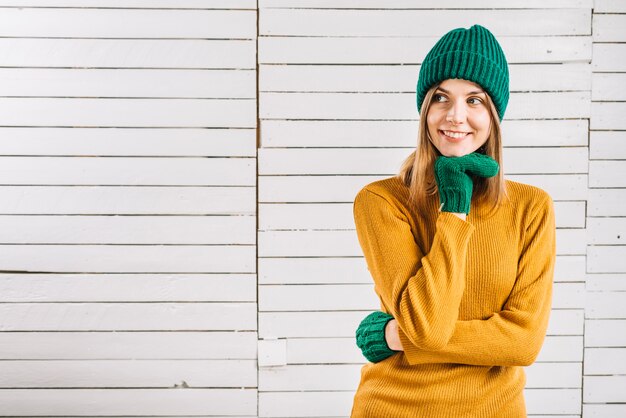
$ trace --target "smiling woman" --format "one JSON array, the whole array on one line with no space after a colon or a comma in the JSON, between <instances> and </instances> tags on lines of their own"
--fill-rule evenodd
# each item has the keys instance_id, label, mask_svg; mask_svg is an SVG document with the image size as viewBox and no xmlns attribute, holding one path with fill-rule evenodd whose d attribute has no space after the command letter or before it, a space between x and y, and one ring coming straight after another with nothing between
<instances>
[{"instance_id":1,"label":"smiling woman","mask_svg":"<svg viewBox=\"0 0 626 418\"><path fill-rule=\"evenodd\" d=\"M370 363L363 366L352 410L351 418L410 417L447 418L526 418L524 391L526 379L523 367L533 363L543 343L550 313L555 252L555 227L552 199L543 189L503 179L502 142L500 126L509 98L508 64L497 40L487 29L476 24L469 29L459 28L449 32L436 43L422 63L417 86L417 105L420 115L417 145L396 176L367 184L355 197L353 210L357 234L382 308L364 317L356 332L356 343Z\"/></svg>"}]
</instances>

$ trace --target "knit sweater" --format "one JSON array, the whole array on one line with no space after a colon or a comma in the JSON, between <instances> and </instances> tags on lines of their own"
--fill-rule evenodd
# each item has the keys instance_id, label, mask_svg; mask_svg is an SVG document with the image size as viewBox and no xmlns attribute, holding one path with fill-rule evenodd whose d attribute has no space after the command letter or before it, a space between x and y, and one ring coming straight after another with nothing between
<instances>
[{"instance_id":1,"label":"knit sweater","mask_svg":"<svg viewBox=\"0 0 626 418\"><path fill-rule=\"evenodd\" d=\"M523 391L527 379L523 367L534 362L543 344L550 314L555 253L555 224L552 198L544 191L534 186L506 180L508 199L494 212L489 213L488 207L473 204L465 221L451 213L440 211L437 196L429 198L425 210L415 213L408 208L408 189L397 176L367 184L356 196L353 207L357 234L383 310L394 316L400 329L399 334L404 350L376 363L367 363L362 367L360 381L354 400L351 418L386 418L518 418L527 417Z\"/></svg>"}]
</instances>

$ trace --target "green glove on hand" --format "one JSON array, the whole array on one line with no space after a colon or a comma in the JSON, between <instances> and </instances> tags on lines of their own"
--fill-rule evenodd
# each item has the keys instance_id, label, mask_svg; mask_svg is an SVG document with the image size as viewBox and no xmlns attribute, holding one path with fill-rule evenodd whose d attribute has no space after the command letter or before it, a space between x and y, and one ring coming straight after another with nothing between
<instances>
[{"instance_id":1,"label":"green glove on hand","mask_svg":"<svg viewBox=\"0 0 626 418\"><path fill-rule=\"evenodd\" d=\"M394 354L399 351L390 349L387 344L385 336L385 328L388 322L394 319L393 316L381 311L375 311L364 318L361 322L356 332L356 338L357 346L361 349L363 354L367 360L373 363L379 362Z\"/></svg>"},{"instance_id":2,"label":"green glove on hand","mask_svg":"<svg viewBox=\"0 0 626 418\"><path fill-rule=\"evenodd\" d=\"M459 157L451 157L439 156L435 162L434 168L436 181L438 186L440 201L443 205L441 212L447 212L462 213L469 214L473 188L473 181L469 174L487 178L495 176L499 170L499 166L497 162L489 156L475 152Z\"/></svg>"}]
</instances>

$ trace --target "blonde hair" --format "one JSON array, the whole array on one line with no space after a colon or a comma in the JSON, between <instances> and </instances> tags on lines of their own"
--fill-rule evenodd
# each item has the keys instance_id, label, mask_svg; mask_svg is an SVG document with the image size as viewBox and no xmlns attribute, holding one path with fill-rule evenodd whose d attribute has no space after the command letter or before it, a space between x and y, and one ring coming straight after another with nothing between
<instances>
[{"instance_id":1,"label":"blonde hair","mask_svg":"<svg viewBox=\"0 0 626 418\"><path fill-rule=\"evenodd\" d=\"M409 196L410 204L417 210L425 206L428 196L439 196L434 176L434 162L440 154L436 147L431 142L428 130L427 117L435 91L440 86L441 82L431 87L425 95L419 123L418 142L416 149L404 160L397 175L409 189ZM477 151L492 157L501 166L496 176L489 178L474 177L474 192L472 198L472 204L480 202L491 203L491 210L495 209L507 196L503 174L502 155L502 139L499 119L497 111L490 97L487 93L487 106L491 119L491 127L490 134L486 142Z\"/></svg>"}]
</instances>

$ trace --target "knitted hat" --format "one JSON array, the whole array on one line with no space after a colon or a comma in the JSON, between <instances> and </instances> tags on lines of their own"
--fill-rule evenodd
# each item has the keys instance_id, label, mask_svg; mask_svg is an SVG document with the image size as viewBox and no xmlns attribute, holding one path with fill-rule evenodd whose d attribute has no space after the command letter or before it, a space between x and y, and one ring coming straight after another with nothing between
<instances>
[{"instance_id":1,"label":"knitted hat","mask_svg":"<svg viewBox=\"0 0 626 418\"><path fill-rule=\"evenodd\" d=\"M498 42L492 33L484 27L476 24L468 29L462 28L453 29L443 36L428 53L423 62L420 71L416 90L418 111L421 111L422 103L427 92L432 86L447 79L463 79L474 82L479 85L487 92L494 103L501 122L509 100L509 76L507 60Z\"/></svg>"}]
</instances>

